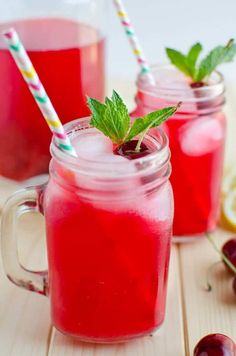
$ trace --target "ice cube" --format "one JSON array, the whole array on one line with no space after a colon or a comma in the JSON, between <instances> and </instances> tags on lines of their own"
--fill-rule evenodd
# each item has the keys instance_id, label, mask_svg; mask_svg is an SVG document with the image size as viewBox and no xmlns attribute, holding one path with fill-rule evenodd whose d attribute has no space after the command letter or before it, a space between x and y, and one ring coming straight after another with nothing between
<instances>
[{"instance_id":1,"label":"ice cube","mask_svg":"<svg viewBox=\"0 0 236 356\"><path fill-rule=\"evenodd\" d=\"M173 217L173 211L172 200L173 202L172 194L172 190L171 186L168 181L164 186L160 186L158 190L146 196L139 200L139 202L136 207L137 212L146 217L150 219L161 221L171 220Z\"/></svg>"},{"instance_id":2,"label":"ice cube","mask_svg":"<svg viewBox=\"0 0 236 356\"><path fill-rule=\"evenodd\" d=\"M93 162L90 164L86 172L76 174L76 180L78 187L85 189L93 189L96 193L94 194L99 194L99 191L107 192L112 191L114 192L114 195L118 194L122 196L128 194L130 190L135 189L134 183L140 182L138 178L133 178L133 174L138 171L137 170L135 163L122 156L116 155L112 151L107 153L100 153L96 152L95 164L93 168ZM96 169L95 173L92 169ZM107 184L105 183L108 178Z\"/></svg>"},{"instance_id":3,"label":"ice cube","mask_svg":"<svg viewBox=\"0 0 236 356\"><path fill-rule=\"evenodd\" d=\"M112 143L110 139L105 136L101 133L92 129L87 129L85 134L85 131L81 131L82 134L78 134L72 141L72 143L77 153L78 157L80 157L86 159L90 159L90 160L102 154L112 153Z\"/></svg>"},{"instance_id":4,"label":"ice cube","mask_svg":"<svg viewBox=\"0 0 236 356\"><path fill-rule=\"evenodd\" d=\"M97 162L103 162L109 164L110 174L112 175L114 174L118 174L118 176L122 176L125 174L133 173L137 172L137 168L134 161L126 158L119 155L117 155L112 152L113 153L109 153L98 155L96 158Z\"/></svg>"},{"instance_id":5,"label":"ice cube","mask_svg":"<svg viewBox=\"0 0 236 356\"><path fill-rule=\"evenodd\" d=\"M162 89L167 89L167 88L171 89L171 95L182 96L186 99L189 98L195 98L195 96L193 90L190 85L190 80L182 73L174 68L166 67L160 67L160 71L157 71L155 80L156 82L156 86L157 90ZM179 102L178 98L177 99Z\"/></svg>"},{"instance_id":6,"label":"ice cube","mask_svg":"<svg viewBox=\"0 0 236 356\"><path fill-rule=\"evenodd\" d=\"M160 67L160 70L157 71L155 80L158 87L165 88L169 88L180 89L184 89L184 88L192 91L186 77L183 73L179 71L174 68L170 69L172 68L168 67Z\"/></svg>"},{"instance_id":7,"label":"ice cube","mask_svg":"<svg viewBox=\"0 0 236 356\"><path fill-rule=\"evenodd\" d=\"M188 155L193 156L197 156L201 155L206 154L214 150L223 138L224 132L221 122L215 118L211 117L199 119L195 120L197 121L192 121L186 124L182 129L180 135L180 144L183 152Z\"/></svg>"},{"instance_id":8,"label":"ice cube","mask_svg":"<svg viewBox=\"0 0 236 356\"><path fill-rule=\"evenodd\" d=\"M182 103L180 111L185 112L193 113L197 111L196 94L192 88L190 79L188 78L182 73L175 68L165 67L160 67L160 70L156 72L156 87L150 87L145 90L156 91L156 98L160 98L160 95L168 95L169 99L166 101L166 105L162 99L162 106L163 106L170 105L170 102L176 104L181 101Z\"/></svg>"}]
</instances>

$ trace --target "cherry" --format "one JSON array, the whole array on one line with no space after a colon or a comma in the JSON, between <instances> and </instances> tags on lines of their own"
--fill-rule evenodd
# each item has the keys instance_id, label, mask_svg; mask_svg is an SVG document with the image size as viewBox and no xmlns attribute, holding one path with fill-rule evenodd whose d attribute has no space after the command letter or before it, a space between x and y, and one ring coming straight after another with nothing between
<instances>
[{"instance_id":1,"label":"cherry","mask_svg":"<svg viewBox=\"0 0 236 356\"><path fill-rule=\"evenodd\" d=\"M131 140L133 141L129 141L115 148L114 153L114 154L119 155L125 157L130 160L131 160L144 157L151 153L150 149L142 142L140 148L139 152L135 151L135 150L138 143L138 140Z\"/></svg>"},{"instance_id":2,"label":"cherry","mask_svg":"<svg viewBox=\"0 0 236 356\"><path fill-rule=\"evenodd\" d=\"M194 350L194 356L235 356L236 354L236 346L233 340L228 337L228 336L221 334L210 334L201 339L195 347Z\"/></svg>"},{"instance_id":3,"label":"cherry","mask_svg":"<svg viewBox=\"0 0 236 356\"><path fill-rule=\"evenodd\" d=\"M195 89L200 88L205 86L206 84L202 82L195 82L190 84L191 88Z\"/></svg>"},{"instance_id":4,"label":"cherry","mask_svg":"<svg viewBox=\"0 0 236 356\"><path fill-rule=\"evenodd\" d=\"M224 244L222 248L222 252L235 267L236 269L236 238L229 240ZM226 264L227 268L230 268L227 266Z\"/></svg>"}]
</instances>

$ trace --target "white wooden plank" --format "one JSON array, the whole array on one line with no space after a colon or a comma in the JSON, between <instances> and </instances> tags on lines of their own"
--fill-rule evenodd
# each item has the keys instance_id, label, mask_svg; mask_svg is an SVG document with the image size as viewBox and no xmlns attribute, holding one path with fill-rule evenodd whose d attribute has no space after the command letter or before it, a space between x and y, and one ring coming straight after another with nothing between
<instances>
[{"instance_id":1,"label":"white wooden plank","mask_svg":"<svg viewBox=\"0 0 236 356\"><path fill-rule=\"evenodd\" d=\"M54 329L53 335L49 351L49 356L116 356L120 355L125 356L177 356L181 356L185 354L184 347L184 343L182 319L182 314L180 290L179 275L178 254L177 247L174 245L172 252L170 272L166 320L162 328L153 337L149 336L125 343L110 345L97 345L81 343L68 337L63 335Z\"/></svg>"},{"instance_id":2,"label":"white wooden plank","mask_svg":"<svg viewBox=\"0 0 236 356\"><path fill-rule=\"evenodd\" d=\"M49 307L47 298L21 289L13 285L4 275L2 264L0 264L0 355L7 356L46 356L48 347L48 340L51 328L50 324ZM40 217L31 215L23 218L19 226L20 242L20 253L22 256L22 260L29 268L40 268L45 267L45 250L43 237L44 233L44 226Z\"/></svg>"},{"instance_id":3,"label":"white wooden plank","mask_svg":"<svg viewBox=\"0 0 236 356\"><path fill-rule=\"evenodd\" d=\"M219 256L205 237L194 243L184 244L180 246L181 266L183 281L183 288L187 321L188 338L190 347L190 354L198 340L207 334L216 332L225 334L236 340L236 299L232 289L232 275L226 271L223 263L217 265L210 274L210 277L213 289L210 293L206 291L207 272L212 265L219 260ZM226 239L230 235L219 230L214 235L220 247Z\"/></svg>"},{"instance_id":4,"label":"white wooden plank","mask_svg":"<svg viewBox=\"0 0 236 356\"><path fill-rule=\"evenodd\" d=\"M19 190L19 185L15 182L4 178L0 176L0 213L2 210L2 208L4 204L8 197L14 193L18 188Z\"/></svg>"}]
</instances>

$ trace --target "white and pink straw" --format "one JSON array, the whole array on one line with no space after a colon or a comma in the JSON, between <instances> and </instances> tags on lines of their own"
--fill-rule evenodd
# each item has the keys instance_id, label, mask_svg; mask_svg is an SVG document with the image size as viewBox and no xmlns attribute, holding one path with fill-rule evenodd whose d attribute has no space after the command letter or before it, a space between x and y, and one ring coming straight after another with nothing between
<instances>
[{"instance_id":1,"label":"white and pink straw","mask_svg":"<svg viewBox=\"0 0 236 356\"><path fill-rule=\"evenodd\" d=\"M141 73L147 76L148 80L149 80L150 84L155 85L155 81L153 75L152 75L150 67L145 57L138 38L136 35L134 28L132 25L122 0L113 0L113 2L117 10L117 14L120 19L122 25L128 38L132 48L132 50L136 58L138 63L141 68Z\"/></svg>"},{"instance_id":2,"label":"white and pink straw","mask_svg":"<svg viewBox=\"0 0 236 356\"><path fill-rule=\"evenodd\" d=\"M56 138L60 149L69 154L76 157L76 153L73 147L70 142L69 138L66 133L60 120L43 86L23 45L20 40L18 35L14 29L9 29L2 34L15 62L27 84L48 125L52 132ZM40 135L40 132L37 134Z\"/></svg>"}]
</instances>

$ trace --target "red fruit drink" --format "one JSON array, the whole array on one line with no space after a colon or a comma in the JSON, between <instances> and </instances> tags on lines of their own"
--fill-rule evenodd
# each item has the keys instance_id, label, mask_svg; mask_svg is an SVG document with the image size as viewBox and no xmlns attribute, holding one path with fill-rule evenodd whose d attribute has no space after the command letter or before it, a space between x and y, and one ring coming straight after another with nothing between
<instances>
[{"instance_id":1,"label":"red fruit drink","mask_svg":"<svg viewBox=\"0 0 236 356\"><path fill-rule=\"evenodd\" d=\"M141 77L138 82L137 108L132 116L139 116L164 106L175 105L177 101L182 101L181 107L176 114L167 121L163 126L169 138L170 143L172 170L171 181L174 193L175 209L173 230L174 236L181 236L180 241L185 237L194 237L205 232L214 230L218 221L220 202L220 192L223 169L226 119L221 110L224 103L224 85L222 77L219 73L214 73L207 86L192 89L186 78L174 68L170 66L154 67L154 75L156 75L157 85L155 89L148 86Z\"/></svg>"},{"instance_id":2,"label":"red fruit drink","mask_svg":"<svg viewBox=\"0 0 236 356\"><path fill-rule=\"evenodd\" d=\"M65 123L77 117L83 117L89 114L89 110L86 104L86 95L102 100L104 96L104 40L95 28L84 24L62 19L38 19L14 22L10 24L1 24L0 31L14 25L22 39L31 59L62 122ZM49 148L51 134L37 106L8 50L0 48L0 76L1 80L0 91L0 175L19 181L48 171L48 164L50 159Z\"/></svg>"},{"instance_id":3,"label":"red fruit drink","mask_svg":"<svg viewBox=\"0 0 236 356\"><path fill-rule=\"evenodd\" d=\"M195 120L189 123L188 119L176 117L171 122L167 123L167 130L169 133L171 151L173 152L171 161L173 169L173 173L171 181L174 193L176 210L175 209L174 228L174 233L176 236L187 235L194 235L214 230L219 217L220 199L220 192L223 170L224 148L224 135L225 117L221 112L209 117Z\"/></svg>"},{"instance_id":4,"label":"red fruit drink","mask_svg":"<svg viewBox=\"0 0 236 356\"><path fill-rule=\"evenodd\" d=\"M49 292L51 303L51 312L53 324L62 332L76 336L83 340L92 341L109 342L131 338L152 332L161 325L164 319L173 209L172 192L168 178L170 173L168 144L163 133L157 130L153 136L146 139L145 143L152 150L152 154L131 161L123 157L114 155L111 142L95 129L87 129L73 134L73 144L76 148L79 157L71 160L78 162L74 166L65 161L69 159L53 145L52 150L53 159L51 163L49 183L44 194L44 212L46 221L49 273Z\"/></svg>"}]
</instances>

